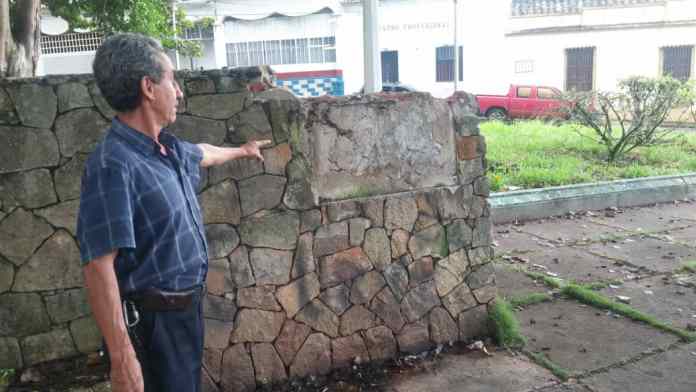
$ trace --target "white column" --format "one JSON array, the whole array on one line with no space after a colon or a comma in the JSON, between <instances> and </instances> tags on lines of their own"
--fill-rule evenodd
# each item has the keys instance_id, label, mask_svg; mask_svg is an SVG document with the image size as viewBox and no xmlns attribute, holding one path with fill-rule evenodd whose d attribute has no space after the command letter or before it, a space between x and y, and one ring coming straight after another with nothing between
<instances>
[{"instance_id":1,"label":"white column","mask_svg":"<svg viewBox=\"0 0 696 392\"><path fill-rule=\"evenodd\" d=\"M378 36L379 31L378 16L378 0L363 0L364 61L365 87L365 93L372 93L381 91L382 87L381 64L380 51Z\"/></svg>"},{"instance_id":2,"label":"white column","mask_svg":"<svg viewBox=\"0 0 696 392\"><path fill-rule=\"evenodd\" d=\"M216 68L220 69L227 66L227 57L225 35L223 19L222 17L216 17L215 23L213 27L213 37L214 52Z\"/></svg>"},{"instance_id":3,"label":"white column","mask_svg":"<svg viewBox=\"0 0 696 392\"><path fill-rule=\"evenodd\" d=\"M458 90L459 69L459 65L460 59L459 60L458 39L458 1L454 0L454 93Z\"/></svg>"}]
</instances>

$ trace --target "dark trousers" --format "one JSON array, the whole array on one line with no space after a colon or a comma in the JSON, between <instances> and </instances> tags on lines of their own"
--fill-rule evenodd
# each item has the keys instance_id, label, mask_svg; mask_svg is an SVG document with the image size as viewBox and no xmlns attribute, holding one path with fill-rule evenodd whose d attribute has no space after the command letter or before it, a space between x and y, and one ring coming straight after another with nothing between
<instances>
[{"instance_id":1,"label":"dark trousers","mask_svg":"<svg viewBox=\"0 0 696 392\"><path fill-rule=\"evenodd\" d=\"M187 310L149 311L139 310L140 321L135 328L137 335L141 339L142 349L137 351L143 373L145 385L145 392L199 392L201 388L201 374L204 333L204 328L200 295L196 295L194 302Z\"/></svg>"}]
</instances>

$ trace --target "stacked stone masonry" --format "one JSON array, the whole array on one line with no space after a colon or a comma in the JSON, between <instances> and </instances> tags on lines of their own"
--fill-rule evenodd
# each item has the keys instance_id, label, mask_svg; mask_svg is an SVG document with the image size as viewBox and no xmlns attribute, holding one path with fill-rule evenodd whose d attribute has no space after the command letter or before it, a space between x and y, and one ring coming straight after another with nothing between
<instances>
[{"instance_id":1,"label":"stacked stone masonry","mask_svg":"<svg viewBox=\"0 0 696 392\"><path fill-rule=\"evenodd\" d=\"M264 162L241 160L205 171L199 193L211 255L204 308L206 320L204 383L206 391L242 391L292 378L326 373L356 362L381 361L403 353L417 353L436 345L486 335L487 304L495 297L487 181L485 175L485 142L478 132L475 101L465 93L448 102L418 93L299 100L285 90L273 88L253 93L247 87L264 79L264 68L177 74L186 96L172 130L185 140L233 146L249 140L272 139L272 145L263 150ZM86 157L103 135L113 115L90 78L74 76L4 82L0 87L0 368L26 368L46 361L95 352L102 341L86 300L75 233L81 175Z\"/></svg>"}]
</instances>

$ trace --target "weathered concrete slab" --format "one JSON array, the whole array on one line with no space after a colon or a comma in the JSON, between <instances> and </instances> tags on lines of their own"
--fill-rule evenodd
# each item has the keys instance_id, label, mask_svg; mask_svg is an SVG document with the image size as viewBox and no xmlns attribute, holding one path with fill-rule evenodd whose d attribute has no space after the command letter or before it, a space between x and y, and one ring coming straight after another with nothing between
<instances>
[{"instance_id":1,"label":"weathered concrete slab","mask_svg":"<svg viewBox=\"0 0 696 392\"><path fill-rule=\"evenodd\" d=\"M625 230L641 232L656 232L681 228L693 225L694 221L685 218L690 215L692 219L696 219L696 204L692 203L682 203L677 206L672 204L658 206L651 208L633 208L621 210L614 214L606 214L589 219L593 222Z\"/></svg>"},{"instance_id":2,"label":"weathered concrete slab","mask_svg":"<svg viewBox=\"0 0 696 392\"><path fill-rule=\"evenodd\" d=\"M512 222L518 220L522 221L552 216L560 216L572 211L584 211L599 210L611 207L618 207L622 208L683 200L696 194L696 180L694 175L678 176L663 176L593 183L500 193L494 193L489 200L491 207L491 215L494 223Z\"/></svg>"},{"instance_id":3,"label":"weathered concrete slab","mask_svg":"<svg viewBox=\"0 0 696 392\"><path fill-rule=\"evenodd\" d=\"M319 198L332 199L345 199L377 194L386 194L438 186L452 186L457 184L457 172L452 115L446 101L434 99L426 94L408 94L407 99L384 96L356 96L332 98L331 105L326 105L326 100L310 100L305 102L316 115L316 119L307 129L311 142L307 144L311 151L305 157L312 166L312 189Z\"/></svg>"},{"instance_id":4,"label":"weathered concrete slab","mask_svg":"<svg viewBox=\"0 0 696 392\"><path fill-rule=\"evenodd\" d=\"M696 173L689 173L691 174L686 174L682 176L687 188L687 197L692 199L696 198Z\"/></svg>"},{"instance_id":5,"label":"weathered concrete slab","mask_svg":"<svg viewBox=\"0 0 696 392\"><path fill-rule=\"evenodd\" d=\"M493 227L493 239L496 247L495 250L496 255L512 253L523 253L535 251L541 251L550 248L555 247L556 245L529 234L520 232L517 228L511 225L502 225Z\"/></svg>"},{"instance_id":6,"label":"weathered concrete slab","mask_svg":"<svg viewBox=\"0 0 696 392\"><path fill-rule=\"evenodd\" d=\"M668 203L658 204L650 209L658 212L660 214L672 218L677 218L683 220L689 220L696 223L696 201L692 200L676 201ZM693 178L696 178L695 174Z\"/></svg>"},{"instance_id":7,"label":"weathered concrete slab","mask_svg":"<svg viewBox=\"0 0 696 392\"><path fill-rule=\"evenodd\" d=\"M557 244L570 244L584 242L594 241L613 236L622 234L621 231L613 227L602 226L591 222L586 219L551 218L527 223L517 227L519 231L526 233L532 234Z\"/></svg>"},{"instance_id":8,"label":"weathered concrete slab","mask_svg":"<svg viewBox=\"0 0 696 392\"><path fill-rule=\"evenodd\" d=\"M657 272L670 272L682 266L682 262L696 259L696 250L682 245L663 241L643 235L630 237L614 242L600 243L592 244L586 247L587 250L605 257L625 262Z\"/></svg>"},{"instance_id":9,"label":"weathered concrete slab","mask_svg":"<svg viewBox=\"0 0 696 392\"><path fill-rule=\"evenodd\" d=\"M617 391L628 392L653 392L658 391L681 392L692 392L696 390L696 342L666 352L648 357L636 362L617 368L611 369L605 373L597 374L582 381L589 386L596 392L613 392Z\"/></svg>"},{"instance_id":10,"label":"weathered concrete slab","mask_svg":"<svg viewBox=\"0 0 696 392\"><path fill-rule=\"evenodd\" d=\"M622 317L618 318L610 316L606 312L571 301L562 300L535 305L517 313L522 334L528 338L527 350L544 353L551 361L564 368L576 373L581 373L606 367L622 360L634 357L647 350L663 348L677 341L677 337Z\"/></svg>"},{"instance_id":11,"label":"weathered concrete slab","mask_svg":"<svg viewBox=\"0 0 696 392\"><path fill-rule=\"evenodd\" d=\"M404 373L393 376L390 384L385 390L389 392L442 392L446 391L469 392L512 392L525 391L556 379L547 370L531 362L523 356L514 357L501 352L489 357L477 352L460 355L445 355L432 369L428 369L423 373Z\"/></svg>"},{"instance_id":12,"label":"weathered concrete slab","mask_svg":"<svg viewBox=\"0 0 696 392\"><path fill-rule=\"evenodd\" d=\"M602 293L609 297L624 296L630 298L630 306L680 328L685 329L688 324L696 325L696 290L683 287L662 279L662 277L652 277L641 280L626 282L620 286L615 286L604 289Z\"/></svg>"},{"instance_id":13,"label":"weathered concrete slab","mask_svg":"<svg viewBox=\"0 0 696 392\"><path fill-rule=\"evenodd\" d=\"M677 242L688 247L696 248L696 225L687 228L676 230L671 230L661 236L664 240Z\"/></svg>"},{"instance_id":14,"label":"weathered concrete slab","mask_svg":"<svg viewBox=\"0 0 696 392\"><path fill-rule=\"evenodd\" d=\"M511 222L517 220L522 221L562 215L570 211L598 210L616 205L619 197L615 193L601 185L589 184L582 184L569 186L499 193L492 194L489 200L491 207L491 215L494 223Z\"/></svg>"},{"instance_id":15,"label":"weathered concrete slab","mask_svg":"<svg viewBox=\"0 0 696 392\"><path fill-rule=\"evenodd\" d=\"M612 260L586 252L585 247L559 247L545 251L525 255L525 259L528 260L527 267L531 271L543 273L549 273L553 276L556 275L560 278L567 280L574 280L581 283L585 283L618 279L622 280L636 278L632 268L625 266L618 265Z\"/></svg>"},{"instance_id":16,"label":"weathered concrete slab","mask_svg":"<svg viewBox=\"0 0 696 392\"><path fill-rule=\"evenodd\" d=\"M534 293L542 293L548 291L547 287L541 283L536 282L521 272L515 270L512 265L508 265L502 262L495 262L494 264L496 280L496 285L498 289L498 295L508 299L510 298L524 296Z\"/></svg>"},{"instance_id":17,"label":"weathered concrete slab","mask_svg":"<svg viewBox=\"0 0 696 392\"><path fill-rule=\"evenodd\" d=\"M535 391L538 392L594 392L585 386L580 384L564 383L566 384L558 384L543 388Z\"/></svg>"}]
</instances>

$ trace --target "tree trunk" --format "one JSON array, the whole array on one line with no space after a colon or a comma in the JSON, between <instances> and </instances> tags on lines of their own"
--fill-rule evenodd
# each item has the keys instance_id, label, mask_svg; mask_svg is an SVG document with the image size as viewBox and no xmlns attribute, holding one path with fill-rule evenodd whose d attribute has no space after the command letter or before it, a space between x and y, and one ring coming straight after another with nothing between
<instances>
[{"instance_id":1,"label":"tree trunk","mask_svg":"<svg viewBox=\"0 0 696 392\"><path fill-rule=\"evenodd\" d=\"M39 48L41 35L40 30L40 0L17 0L16 9L16 15L9 15L9 0L0 0L0 77L30 77L35 76L39 55ZM14 33L12 33L11 24L15 24Z\"/></svg>"}]
</instances>

